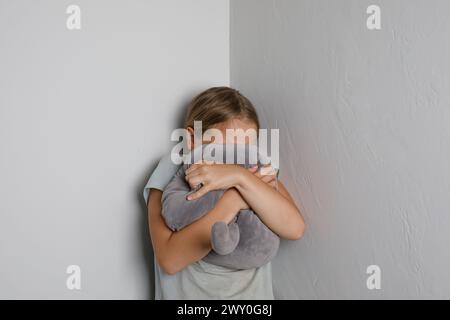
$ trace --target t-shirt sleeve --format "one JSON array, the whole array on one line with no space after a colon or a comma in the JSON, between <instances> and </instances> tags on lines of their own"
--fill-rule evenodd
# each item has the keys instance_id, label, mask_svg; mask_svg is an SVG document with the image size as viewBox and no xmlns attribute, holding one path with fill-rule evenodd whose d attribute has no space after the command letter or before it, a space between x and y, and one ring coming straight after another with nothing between
<instances>
[{"instance_id":1,"label":"t-shirt sleeve","mask_svg":"<svg viewBox=\"0 0 450 320\"><path fill-rule=\"evenodd\" d=\"M156 168L153 172L144 188L143 193L144 199L146 204L148 203L148 199L151 188L156 189L163 191L174 175L177 171L181 165L174 164L171 159L171 155L169 154L161 158Z\"/></svg>"}]
</instances>

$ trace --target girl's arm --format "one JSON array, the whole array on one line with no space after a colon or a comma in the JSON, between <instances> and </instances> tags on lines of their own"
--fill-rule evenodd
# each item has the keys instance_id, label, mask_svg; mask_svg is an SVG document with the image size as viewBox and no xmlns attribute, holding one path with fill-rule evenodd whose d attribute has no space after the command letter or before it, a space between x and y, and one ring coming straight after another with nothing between
<instances>
[{"instance_id":1,"label":"girl's arm","mask_svg":"<svg viewBox=\"0 0 450 320\"><path fill-rule=\"evenodd\" d=\"M230 222L241 209L247 208L247 205L237 190L233 189L227 190L221 198L216 204L214 208L201 218L179 231L173 232L167 227L161 215L161 203L162 191L155 189L151 189L148 204L148 219L150 234L155 255L160 266L166 273L171 274L178 272L190 264L201 259L208 254L211 249L210 239L212 226L215 222L220 221Z\"/></svg>"},{"instance_id":2,"label":"girl's arm","mask_svg":"<svg viewBox=\"0 0 450 320\"><path fill-rule=\"evenodd\" d=\"M286 239L295 240L300 239L304 234L305 224L298 208L282 183L278 182L279 191L277 191L255 174L240 166L225 164L195 164L186 171L186 179L190 185L196 185L202 182L203 186L198 191L190 195L189 199L197 199L212 190L221 189L236 188L248 204L258 215L261 219L270 229L281 237Z\"/></svg>"}]
</instances>

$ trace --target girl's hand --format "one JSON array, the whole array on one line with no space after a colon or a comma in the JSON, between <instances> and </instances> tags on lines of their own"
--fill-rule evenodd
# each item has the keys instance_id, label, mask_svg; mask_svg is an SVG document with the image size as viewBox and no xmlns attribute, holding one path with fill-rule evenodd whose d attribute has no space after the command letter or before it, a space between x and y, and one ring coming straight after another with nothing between
<instances>
[{"instance_id":1,"label":"girl's hand","mask_svg":"<svg viewBox=\"0 0 450 320\"><path fill-rule=\"evenodd\" d=\"M195 187L202 183L201 188L187 197L188 200L198 199L209 191L222 189L225 190L236 186L239 181L239 177L242 175L243 167L232 164L214 164L203 163L199 164L193 164L190 168L186 170L186 180L191 187Z\"/></svg>"},{"instance_id":2,"label":"girl's hand","mask_svg":"<svg viewBox=\"0 0 450 320\"><path fill-rule=\"evenodd\" d=\"M274 188L277 189L277 171L270 165L268 165L263 167L258 170L258 166L250 168L249 167L249 171L253 173L254 175Z\"/></svg>"}]
</instances>

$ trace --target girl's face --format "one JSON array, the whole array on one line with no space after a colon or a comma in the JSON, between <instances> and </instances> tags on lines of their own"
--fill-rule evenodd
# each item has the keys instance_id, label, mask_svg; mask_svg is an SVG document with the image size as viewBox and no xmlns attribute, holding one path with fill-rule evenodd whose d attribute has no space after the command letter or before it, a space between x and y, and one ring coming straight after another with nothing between
<instances>
[{"instance_id":1,"label":"girl's face","mask_svg":"<svg viewBox=\"0 0 450 320\"><path fill-rule=\"evenodd\" d=\"M251 121L238 119L233 119L228 121L217 124L210 128L220 131L221 135L215 135L210 139L204 139L203 144L215 143L222 144L237 144L243 142L246 144L257 144L257 134L258 130L256 124ZM194 132L193 128L187 128L191 134L191 149L193 148L194 140ZM227 138L227 130L233 130L233 135Z\"/></svg>"}]
</instances>

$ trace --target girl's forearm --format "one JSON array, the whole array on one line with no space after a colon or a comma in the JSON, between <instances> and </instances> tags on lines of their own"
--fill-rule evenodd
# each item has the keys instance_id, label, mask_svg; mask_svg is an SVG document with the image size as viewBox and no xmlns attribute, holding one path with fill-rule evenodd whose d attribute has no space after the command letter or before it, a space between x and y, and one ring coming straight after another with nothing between
<instances>
[{"instance_id":1,"label":"girl's forearm","mask_svg":"<svg viewBox=\"0 0 450 320\"><path fill-rule=\"evenodd\" d=\"M154 251L159 264L166 273L173 274L183 269L188 265L201 259L208 254L211 249L211 231L212 225L218 221L231 222L234 217L240 209L233 200L233 191L238 195L236 190L228 190L217 203L214 208L201 218L188 226L177 232L172 232L165 224L161 214L161 191L153 191L150 193L149 210L149 222Z\"/></svg>"},{"instance_id":2,"label":"girl's forearm","mask_svg":"<svg viewBox=\"0 0 450 320\"><path fill-rule=\"evenodd\" d=\"M302 217L298 209L290 198L283 186L280 184L287 196L283 195L256 176L247 170L242 170L237 183L236 188L248 204L258 215L261 219L270 229L281 237L287 239L296 240L302 237L305 225Z\"/></svg>"}]
</instances>

